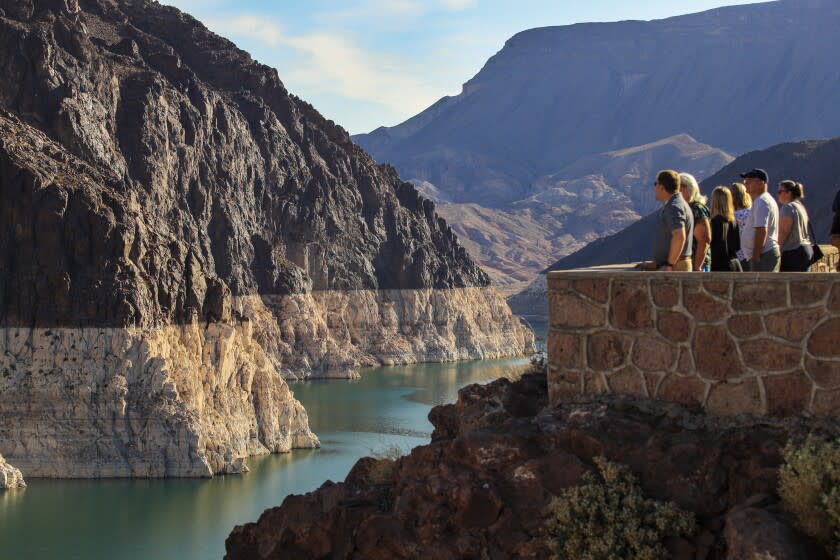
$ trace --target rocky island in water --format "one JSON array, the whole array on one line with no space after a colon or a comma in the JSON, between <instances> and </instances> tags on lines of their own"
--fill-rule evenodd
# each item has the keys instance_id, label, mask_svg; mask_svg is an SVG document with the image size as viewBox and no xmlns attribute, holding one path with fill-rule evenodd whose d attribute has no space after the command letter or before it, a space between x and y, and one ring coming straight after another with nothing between
<instances>
[{"instance_id":1,"label":"rocky island in water","mask_svg":"<svg viewBox=\"0 0 840 560\"><path fill-rule=\"evenodd\" d=\"M315 376L353 377L360 366L522 355L533 347L533 334L514 316L429 202L387 166L379 166L349 139L348 133L287 92L276 73L178 10L145 0L1 0L0 5L0 65L9 78L0 83L0 370L0 453L27 477L203 477L246 470L245 457L320 445L285 380Z\"/></svg>"}]
</instances>

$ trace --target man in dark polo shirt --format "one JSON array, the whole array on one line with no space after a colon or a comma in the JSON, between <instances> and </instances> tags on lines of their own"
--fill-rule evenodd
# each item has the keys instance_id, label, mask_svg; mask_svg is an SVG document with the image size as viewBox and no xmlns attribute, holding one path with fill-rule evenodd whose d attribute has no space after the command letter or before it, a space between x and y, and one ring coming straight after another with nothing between
<instances>
[{"instance_id":1,"label":"man in dark polo shirt","mask_svg":"<svg viewBox=\"0 0 840 560\"><path fill-rule=\"evenodd\" d=\"M672 170L666 170L658 173L655 183L655 193L656 199L664 204L657 227L654 248L654 260L658 270L667 271L688 272L692 271L692 233L694 229L694 224L692 211L681 195L679 190L680 184L679 174Z\"/></svg>"}]
</instances>

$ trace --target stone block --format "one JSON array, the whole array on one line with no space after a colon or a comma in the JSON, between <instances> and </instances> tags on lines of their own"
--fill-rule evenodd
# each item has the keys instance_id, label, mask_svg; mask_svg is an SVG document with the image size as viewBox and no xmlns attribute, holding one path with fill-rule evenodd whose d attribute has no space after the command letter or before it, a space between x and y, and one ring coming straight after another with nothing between
<instances>
[{"instance_id":1,"label":"stone block","mask_svg":"<svg viewBox=\"0 0 840 560\"><path fill-rule=\"evenodd\" d=\"M549 292L565 292L569 290L571 286L571 282L569 279L557 277L555 275L549 274L547 284Z\"/></svg>"},{"instance_id":2,"label":"stone block","mask_svg":"<svg viewBox=\"0 0 840 560\"><path fill-rule=\"evenodd\" d=\"M643 370L648 371L668 371L672 370L677 360L678 354L678 348L676 344L664 340L643 336L637 338L634 345L632 358L634 364Z\"/></svg>"},{"instance_id":3,"label":"stone block","mask_svg":"<svg viewBox=\"0 0 840 560\"><path fill-rule=\"evenodd\" d=\"M548 373L547 380L549 398L552 403L561 398L580 394L581 390L581 372L563 369L551 368Z\"/></svg>"},{"instance_id":4,"label":"stone block","mask_svg":"<svg viewBox=\"0 0 840 560\"><path fill-rule=\"evenodd\" d=\"M739 314L730 318L727 323L728 328L731 333L737 337L745 338L754 336L764 333L764 328L761 317L759 314Z\"/></svg>"},{"instance_id":5,"label":"stone block","mask_svg":"<svg viewBox=\"0 0 840 560\"><path fill-rule=\"evenodd\" d=\"M662 373L645 373L644 376L647 389L647 394L650 398L656 395L660 384L667 374Z\"/></svg>"},{"instance_id":6,"label":"stone block","mask_svg":"<svg viewBox=\"0 0 840 560\"><path fill-rule=\"evenodd\" d=\"M812 411L814 415L819 417L836 416L840 415L840 390L822 390L818 389L815 394Z\"/></svg>"},{"instance_id":7,"label":"stone block","mask_svg":"<svg viewBox=\"0 0 840 560\"><path fill-rule=\"evenodd\" d=\"M588 328L604 326L606 319L606 312L604 308L589 302L575 295L563 293L549 294L550 311L550 321L552 327L568 328Z\"/></svg>"},{"instance_id":8,"label":"stone block","mask_svg":"<svg viewBox=\"0 0 840 560\"><path fill-rule=\"evenodd\" d=\"M680 354L677 366L677 372L683 375L695 374L695 366L692 355L691 349L687 347L680 348Z\"/></svg>"},{"instance_id":9,"label":"stone block","mask_svg":"<svg viewBox=\"0 0 840 560\"><path fill-rule=\"evenodd\" d=\"M703 280L703 286L707 291L716 296L728 299L731 283L724 280Z\"/></svg>"},{"instance_id":10,"label":"stone block","mask_svg":"<svg viewBox=\"0 0 840 560\"><path fill-rule=\"evenodd\" d=\"M583 377L583 393L604 393L608 392L608 388L601 373L590 371L585 371Z\"/></svg>"},{"instance_id":11,"label":"stone block","mask_svg":"<svg viewBox=\"0 0 840 560\"><path fill-rule=\"evenodd\" d=\"M720 381L739 377L745 374L743 365L738 356L735 342L723 327L697 327L695 334L694 343L692 348L696 371L704 378Z\"/></svg>"},{"instance_id":12,"label":"stone block","mask_svg":"<svg viewBox=\"0 0 840 560\"><path fill-rule=\"evenodd\" d=\"M678 342L683 342L689 340L691 333L691 321L689 317L681 312L671 311L660 311L658 314L658 331L667 339Z\"/></svg>"},{"instance_id":13,"label":"stone block","mask_svg":"<svg viewBox=\"0 0 840 560\"><path fill-rule=\"evenodd\" d=\"M838 280L834 280L834 282L830 294L827 305L828 309L833 312L840 312L840 283Z\"/></svg>"},{"instance_id":14,"label":"stone block","mask_svg":"<svg viewBox=\"0 0 840 560\"><path fill-rule=\"evenodd\" d=\"M810 377L820 388L827 389L840 388L840 361L835 361L823 360L818 358L806 357L805 363L807 371Z\"/></svg>"},{"instance_id":15,"label":"stone block","mask_svg":"<svg viewBox=\"0 0 840 560\"><path fill-rule=\"evenodd\" d=\"M763 311L774 310L787 307L787 284L782 281L773 281L766 279L755 280L744 278L735 281L732 300L732 308L736 311Z\"/></svg>"},{"instance_id":16,"label":"stone block","mask_svg":"<svg viewBox=\"0 0 840 560\"><path fill-rule=\"evenodd\" d=\"M672 374L666 377L660 384L657 391L656 398L663 400L680 403L689 406L702 406L705 398L706 386L705 382L698 377L694 376L690 376L686 377Z\"/></svg>"},{"instance_id":17,"label":"stone block","mask_svg":"<svg viewBox=\"0 0 840 560\"><path fill-rule=\"evenodd\" d=\"M824 281L816 282L797 282L791 286L791 292L792 304L797 305L806 306L821 303L825 300L827 294L830 286L830 282Z\"/></svg>"},{"instance_id":18,"label":"stone block","mask_svg":"<svg viewBox=\"0 0 840 560\"><path fill-rule=\"evenodd\" d=\"M632 367L628 367L620 371L609 375L608 374L607 379L610 389L613 393L646 396L645 385L645 379L642 373L637 369Z\"/></svg>"},{"instance_id":19,"label":"stone block","mask_svg":"<svg viewBox=\"0 0 840 560\"><path fill-rule=\"evenodd\" d=\"M579 293L596 301L602 303L606 303L609 298L609 279L583 279L573 281L573 289Z\"/></svg>"},{"instance_id":20,"label":"stone block","mask_svg":"<svg viewBox=\"0 0 840 560\"><path fill-rule=\"evenodd\" d=\"M632 340L630 336L612 332L599 332L588 337L587 344L587 354L589 367L597 371L612 370L625 364L631 348Z\"/></svg>"},{"instance_id":21,"label":"stone block","mask_svg":"<svg viewBox=\"0 0 840 560\"><path fill-rule=\"evenodd\" d=\"M813 308L809 309L794 309L776 313L766 316L764 320L768 334L794 341L799 341L809 334L825 315L824 309L820 308ZM840 338L840 332L837 337Z\"/></svg>"},{"instance_id":22,"label":"stone block","mask_svg":"<svg viewBox=\"0 0 840 560\"><path fill-rule=\"evenodd\" d=\"M550 364L559 368L579 368L583 366L583 356L582 349L583 335L569 333L557 332L551 331L548 336L548 356Z\"/></svg>"},{"instance_id":23,"label":"stone block","mask_svg":"<svg viewBox=\"0 0 840 560\"><path fill-rule=\"evenodd\" d=\"M662 308L671 308L677 306L680 301L680 286L678 282L674 280L662 278L654 278L651 282L651 292L655 305Z\"/></svg>"},{"instance_id":24,"label":"stone block","mask_svg":"<svg viewBox=\"0 0 840 560\"><path fill-rule=\"evenodd\" d=\"M832 357L840 357L840 319L833 319L820 324L810 336L808 342L808 351L815 356Z\"/></svg>"},{"instance_id":25,"label":"stone block","mask_svg":"<svg viewBox=\"0 0 840 560\"><path fill-rule=\"evenodd\" d=\"M811 381L801 372L776 376L765 376L761 378L764 385L767 407L767 414L773 416L786 417L798 415L808 410L813 388Z\"/></svg>"},{"instance_id":26,"label":"stone block","mask_svg":"<svg viewBox=\"0 0 840 560\"><path fill-rule=\"evenodd\" d=\"M709 395L706 405L706 410L711 414L722 416L734 416L742 414L762 415L762 405L758 382L755 377L741 382L729 383L718 383L711 386Z\"/></svg>"},{"instance_id":27,"label":"stone block","mask_svg":"<svg viewBox=\"0 0 840 560\"><path fill-rule=\"evenodd\" d=\"M758 339L743 341L739 343L744 363L747 367L763 372L768 371L783 371L792 369L800 366L802 362L802 349L798 346L789 345L773 339L762 338Z\"/></svg>"},{"instance_id":28,"label":"stone block","mask_svg":"<svg viewBox=\"0 0 840 560\"><path fill-rule=\"evenodd\" d=\"M683 294L684 305L698 322L707 323L712 323L721 321L730 315L730 310L728 305L702 292L691 291Z\"/></svg>"},{"instance_id":29,"label":"stone block","mask_svg":"<svg viewBox=\"0 0 840 560\"><path fill-rule=\"evenodd\" d=\"M653 326L653 308L645 285L638 282L617 282L613 282L612 295L612 301L610 307L610 321L613 326L620 329L638 329L649 328Z\"/></svg>"}]
</instances>

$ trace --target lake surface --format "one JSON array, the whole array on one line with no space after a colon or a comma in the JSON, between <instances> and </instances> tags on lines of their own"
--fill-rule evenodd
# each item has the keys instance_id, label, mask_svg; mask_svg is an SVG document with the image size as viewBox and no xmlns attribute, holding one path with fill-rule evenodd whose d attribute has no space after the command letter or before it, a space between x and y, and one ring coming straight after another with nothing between
<instances>
[{"instance_id":1,"label":"lake surface","mask_svg":"<svg viewBox=\"0 0 840 560\"><path fill-rule=\"evenodd\" d=\"M526 359L430 364L361 370L361 380L326 380L292 384L293 391L309 413L311 427L321 438L322 448L248 459L251 472L241 476L221 476L207 480L85 480L71 481L27 480L28 489L0 493L0 558L14 560L166 559L193 560L220 559L224 554L224 540L235 525L256 520L265 509L280 505L287 495L306 493L319 487L325 480L342 481L358 458L398 447L405 451L428 442L432 428L426 417L433 406L455 401L459 388L472 383L485 383L527 363Z\"/></svg>"}]
</instances>

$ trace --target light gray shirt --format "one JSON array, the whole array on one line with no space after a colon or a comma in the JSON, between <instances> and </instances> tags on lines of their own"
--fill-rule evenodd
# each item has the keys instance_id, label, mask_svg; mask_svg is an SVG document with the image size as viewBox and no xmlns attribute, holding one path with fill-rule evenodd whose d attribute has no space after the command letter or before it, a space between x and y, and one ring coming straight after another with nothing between
<instances>
[{"instance_id":1,"label":"light gray shirt","mask_svg":"<svg viewBox=\"0 0 840 560\"><path fill-rule=\"evenodd\" d=\"M761 254L765 253L778 247L778 225L779 213L778 206L775 200L767 191L754 200L748 217L745 230L742 232L741 245L742 250L748 260L752 260L755 240L755 228L767 228L767 236Z\"/></svg>"}]
</instances>

